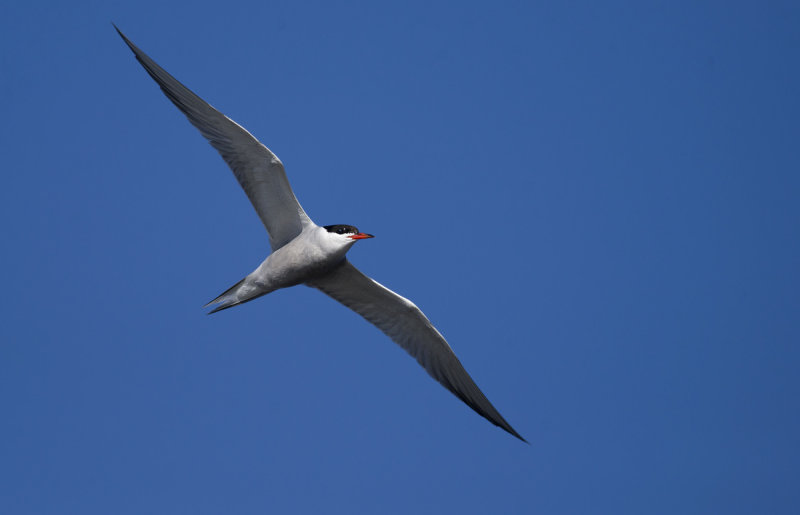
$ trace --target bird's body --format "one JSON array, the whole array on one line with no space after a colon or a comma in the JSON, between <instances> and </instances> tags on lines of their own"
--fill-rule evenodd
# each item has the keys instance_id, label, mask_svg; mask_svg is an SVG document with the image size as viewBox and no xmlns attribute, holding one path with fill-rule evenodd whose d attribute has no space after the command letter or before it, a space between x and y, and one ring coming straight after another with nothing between
<instances>
[{"instance_id":1,"label":"bird's body","mask_svg":"<svg viewBox=\"0 0 800 515\"><path fill-rule=\"evenodd\" d=\"M316 288L348 307L376 326L417 360L431 376L486 419L518 438L525 441L505 420L486 398L463 367L444 338L415 304L359 272L346 258L346 254L356 241L372 237L349 225L319 226L310 219L298 202L290 186L282 163L274 154L247 131L212 107L184 86L140 50L117 29L120 35L150 76L158 83L164 93L185 115L226 161L250 200L268 232L272 253L251 273L209 303L217 306L210 313L238 305L276 290L301 284Z\"/></svg>"},{"instance_id":2,"label":"bird's body","mask_svg":"<svg viewBox=\"0 0 800 515\"><path fill-rule=\"evenodd\" d=\"M336 266L341 265L347 252L357 240L345 235L330 232L323 227L318 226L311 222L294 239L271 253L255 270L238 283L208 304L219 304L211 313L246 302L276 290L305 283L331 272Z\"/></svg>"}]
</instances>

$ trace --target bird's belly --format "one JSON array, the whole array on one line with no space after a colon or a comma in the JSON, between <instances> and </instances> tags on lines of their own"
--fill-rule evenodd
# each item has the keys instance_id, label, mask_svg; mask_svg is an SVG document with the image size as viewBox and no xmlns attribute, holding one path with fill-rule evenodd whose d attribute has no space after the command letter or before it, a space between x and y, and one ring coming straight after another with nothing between
<instances>
[{"instance_id":1,"label":"bird's belly","mask_svg":"<svg viewBox=\"0 0 800 515\"><path fill-rule=\"evenodd\" d=\"M272 288L283 288L300 284L320 275L324 275L340 263L344 256L327 255L317 249L288 249L284 247L269 256L261 266L265 268L263 276Z\"/></svg>"}]
</instances>

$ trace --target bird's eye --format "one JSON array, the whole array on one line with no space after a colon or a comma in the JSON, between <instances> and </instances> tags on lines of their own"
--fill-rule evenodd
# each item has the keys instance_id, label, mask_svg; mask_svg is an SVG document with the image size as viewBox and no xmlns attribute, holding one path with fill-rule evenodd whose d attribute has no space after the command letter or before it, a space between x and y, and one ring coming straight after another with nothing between
<instances>
[{"instance_id":1,"label":"bird's eye","mask_svg":"<svg viewBox=\"0 0 800 515\"><path fill-rule=\"evenodd\" d=\"M343 228L339 228L337 231L338 234L343 234L345 233L345 229Z\"/></svg>"}]
</instances>

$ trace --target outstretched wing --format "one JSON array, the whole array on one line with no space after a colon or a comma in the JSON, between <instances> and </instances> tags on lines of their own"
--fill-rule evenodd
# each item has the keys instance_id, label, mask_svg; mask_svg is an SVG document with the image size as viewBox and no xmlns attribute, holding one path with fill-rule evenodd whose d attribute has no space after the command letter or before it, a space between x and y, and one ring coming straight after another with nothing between
<instances>
[{"instance_id":1,"label":"outstretched wing","mask_svg":"<svg viewBox=\"0 0 800 515\"><path fill-rule=\"evenodd\" d=\"M289 184L283 165L277 156L242 127L215 109L175 79L136 46L115 26L119 34L151 77L157 82L165 94L186 116L189 120L221 155L229 166L251 202L268 232L272 249L276 250L290 241L301 232L305 225L312 223L298 202Z\"/></svg>"},{"instance_id":2,"label":"outstretched wing","mask_svg":"<svg viewBox=\"0 0 800 515\"><path fill-rule=\"evenodd\" d=\"M308 285L317 288L354 311L376 326L417 360L431 376L483 417L521 440L525 441L506 421L487 399L466 371L446 341L416 305L363 274L346 259L342 265L322 278L311 281Z\"/></svg>"}]
</instances>

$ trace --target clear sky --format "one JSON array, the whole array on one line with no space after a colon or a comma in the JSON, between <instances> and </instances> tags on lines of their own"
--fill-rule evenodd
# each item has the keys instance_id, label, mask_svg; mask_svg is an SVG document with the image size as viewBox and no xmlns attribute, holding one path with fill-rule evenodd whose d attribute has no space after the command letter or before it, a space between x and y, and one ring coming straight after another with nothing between
<instances>
[{"instance_id":1,"label":"clear sky","mask_svg":"<svg viewBox=\"0 0 800 515\"><path fill-rule=\"evenodd\" d=\"M5 2L0 9L0 38L2 282L0 309L0 512L7 514L417 513L502 514L798 513L800 464L800 6L797 2L199 2ZM349 257L359 268L417 303L440 329L486 395L531 445L525 445L487 422L432 380L412 359L363 319L314 290L300 286L209 317L201 306L256 267L269 251L265 230L225 164L147 76L112 28L112 21L167 70L263 141L283 160L297 197L319 224L351 224L378 237L356 244Z\"/></svg>"}]
</instances>

